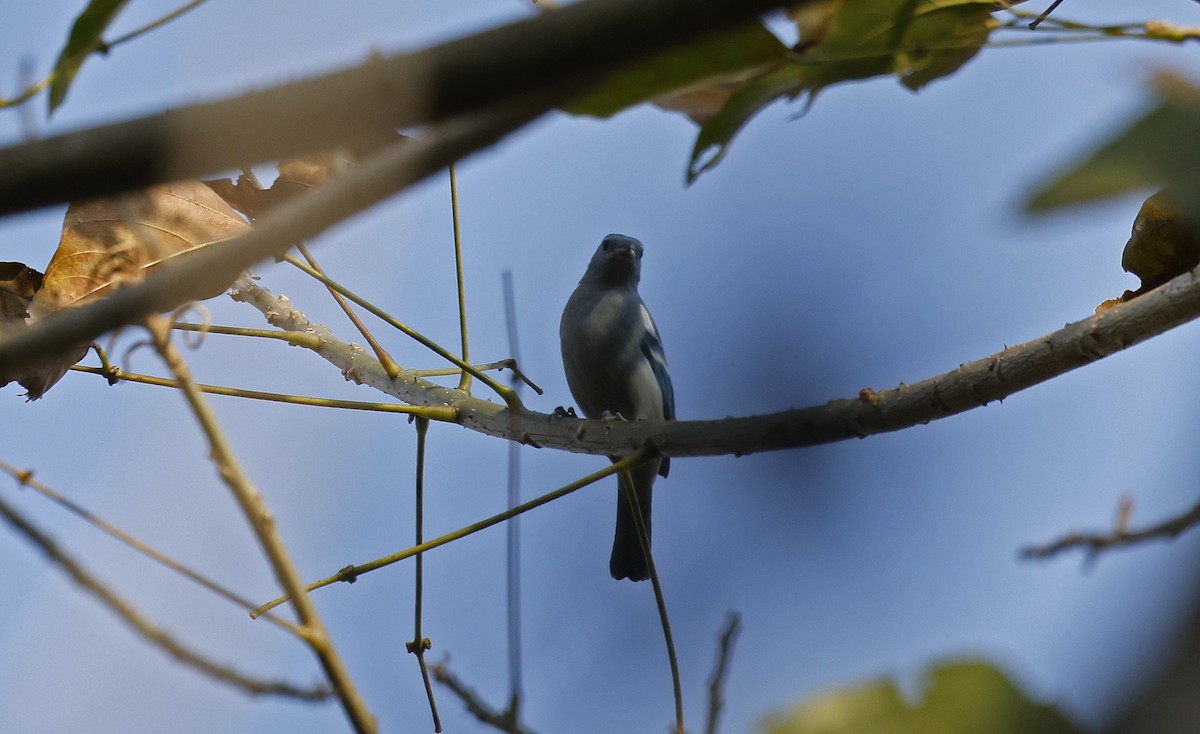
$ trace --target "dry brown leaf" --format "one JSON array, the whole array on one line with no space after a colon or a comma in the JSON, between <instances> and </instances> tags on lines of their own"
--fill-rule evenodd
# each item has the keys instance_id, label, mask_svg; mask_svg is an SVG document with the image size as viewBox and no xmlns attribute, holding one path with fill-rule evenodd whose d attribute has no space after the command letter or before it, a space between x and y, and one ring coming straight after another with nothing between
<instances>
[{"instance_id":1,"label":"dry brown leaf","mask_svg":"<svg viewBox=\"0 0 1200 734\"><path fill-rule=\"evenodd\" d=\"M107 294L112 288L141 281L154 266L165 259L198 246L233 237L250 227L222 198L197 179L154 187L134 193L71 204L66 214L60 243L46 271L41 288L28 306L30 324L58 310ZM86 353L86 343L61 354L24 367L17 375L0 375L0 380L17 379L27 390L30 401L39 398Z\"/></svg>"},{"instance_id":2,"label":"dry brown leaf","mask_svg":"<svg viewBox=\"0 0 1200 734\"><path fill-rule=\"evenodd\" d=\"M204 181L231 206L254 220L276 207L300 194L323 185L347 167L389 145L397 144L405 140L405 136L395 133L386 133L369 140L358 147L310 154L282 160L277 165L278 176L270 188L263 188L251 172L243 173L235 182L229 178Z\"/></svg>"},{"instance_id":3,"label":"dry brown leaf","mask_svg":"<svg viewBox=\"0 0 1200 734\"><path fill-rule=\"evenodd\" d=\"M17 262L0 262L0 334L4 333L5 329L14 326L23 326L28 315L27 311L30 303L41 286L43 278L42 273Z\"/></svg>"}]
</instances>

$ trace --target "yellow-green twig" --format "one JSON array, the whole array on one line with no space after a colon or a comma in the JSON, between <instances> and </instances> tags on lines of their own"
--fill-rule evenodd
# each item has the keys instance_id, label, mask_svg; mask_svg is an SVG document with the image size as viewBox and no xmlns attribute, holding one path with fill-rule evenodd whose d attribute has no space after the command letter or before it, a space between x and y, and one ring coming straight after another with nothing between
<instances>
[{"instance_id":1,"label":"yellow-green twig","mask_svg":"<svg viewBox=\"0 0 1200 734\"><path fill-rule=\"evenodd\" d=\"M676 652L665 603L665 599L651 551L649 537L632 480L628 471L622 471L618 476L621 491L629 505L641 548L645 558L660 618L672 680L675 706L675 718L676 724L674 734L685 734L681 680Z\"/></svg>"},{"instance_id":2,"label":"yellow-green twig","mask_svg":"<svg viewBox=\"0 0 1200 734\"><path fill-rule=\"evenodd\" d=\"M204 384L197 384L198 390L203 393L307 406L410 414L445 422L454 422L458 415L457 409L451 406L416 406L388 403L375 403L283 394ZM165 387L179 388L181 384L172 379L127 372L114 367L108 369L77 365L70 368L75 371L104 376L114 379Z\"/></svg>"},{"instance_id":3,"label":"yellow-green twig","mask_svg":"<svg viewBox=\"0 0 1200 734\"><path fill-rule=\"evenodd\" d=\"M461 369L465 370L496 392L511 410L518 411L523 410L523 406L518 396L512 389L497 382L449 352L435 342L404 324L339 283L316 271L293 256L285 255L282 259L317 280L335 289L347 298L370 312Z\"/></svg>"},{"instance_id":4,"label":"yellow-green twig","mask_svg":"<svg viewBox=\"0 0 1200 734\"><path fill-rule=\"evenodd\" d=\"M322 343L320 339L315 333L298 331L286 331L275 329L259 329L218 325L196 324L185 322L174 322L171 327L177 330L210 334L229 335L272 339L284 341L291 345L312 349L318 349Z\"/></svg>"},{"instance_id":5,"label":"yellow-green twig","mask_svg":"<svg viewBox=\"0 0 1200 734\"><path fill-rule=\"evenodd\" d=\"M452 163L449 167L449 175L453 229L457 289L462 353L462 362L469 362L467 322L465 296L458 197L456 174L455 167ZM461 373L458 389L469 392L471 380L471 373L464 369Z\"/></svg>"},{"instance_id":6,"label":"yellow-green twig","mask_svg":"<svg viewBox=\"0 0 1200 734\"><path fill-rule=\"evenodd\" d=\"M426 692L436 733L441 732L442 727L424 654L432 645L431 641L422 635L423 575L423 555L419 553L415 555L414 639L407 644L407 651L417 657L421 675ZM428 429L428 421L422 418L416 418L417 443L415 493L415 546L421 546L423 538L423 498L426 436Z\"/></svg>"},{"instance_id":7,"label":"yellow-green twig","mask_svg":"<svg viewBox=\"0 0 1200 734\"><path fill-rule=\"evenodd\" d=\"M546 494L510 509L455 531L396 553L359 565L346 566L335 575L312 583L305 587L305 591L312 591L340 581L353 582L362 575L454 541L488 528L562 497L620 471L636 466L652 457L655 453L649 446L644 448L600 470ZM264 613L290 600L288 596L283 596L258 607L252 616Z\"/></svg>"},{"instance_id":8,"label":"yellow-green twig","mask_svg":"<svg viewBox=\"0 0 1200 734\"><path fill-rule=\"evenodd\" d=\"M358 317L342 295L338 291L327 285L327 289L331 296L371 348L389 376L393 381L403 370L376 339ZM303 243L299 243L296 248L314 270L324 275L324 271Z\"/></svg>"}]
</instances>

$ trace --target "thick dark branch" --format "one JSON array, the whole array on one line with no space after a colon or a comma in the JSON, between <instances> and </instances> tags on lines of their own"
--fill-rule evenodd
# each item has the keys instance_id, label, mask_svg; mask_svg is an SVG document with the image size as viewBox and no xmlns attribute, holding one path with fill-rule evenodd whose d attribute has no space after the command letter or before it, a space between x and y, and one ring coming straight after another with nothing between
<instances>
[{"instance_id":1,"label":"thick dark branch","mask_svg":"<svg viewBox=\"0 0 1200 734\"><path fill-rule=\"evenodd\" d=\"M0 215L175 180L376 138L383 132L442 120L488 108L518 98L593 81L624 66L717 30L789 4L806 4L814 0L586 0L558 10L413 53L395 55L348 70L236 97L0 149Z\"/></svg>"},{"instance_id":2,"label":"thick dark branch","mask_svg":"<svg viewBox=\"0 0 1200 734\"><path fill-rule=\"evenodd\" d=\"M470 429L536 446L600 455L624 454L648 444L667 456L735 455L808 446L894 431L955 415L1005 397L1122 350L1200 316L1200 273L1193 271L1181 275L1149 293L1034 340L962 365L958 369L916 383L878 392L864 388L856 398L834 400L823 405L763 415L702 421L630 422L588 420L529 412L511 414L504 406L436 385L406 372L393 381L369 355L342 342L261 287L243 280L235 293L264 313L276 327L296 331L316 330L321 336L320 354L352 378L415 405L454 405L459 411L459 422Z\"/></svg>"},{"instance_id":3,"label":"thick dark branch","mask_svg":"<svg viewBox=\"0 0 1200 734\"><path fill-rule=\"evenodd\" d=\"M95 339L105 332L222 292L248 267L286 250L291 244L312 237L328 227L434 173L456 159L488 145L549 107L547 98L515 101L508 106L435 125L419 140L390 146L321 188L281 205L241 236L188 251L164 263L143 282L77 308L64 309L0 342L0 376L17 366Z\"/></svg>"}]
</instances>

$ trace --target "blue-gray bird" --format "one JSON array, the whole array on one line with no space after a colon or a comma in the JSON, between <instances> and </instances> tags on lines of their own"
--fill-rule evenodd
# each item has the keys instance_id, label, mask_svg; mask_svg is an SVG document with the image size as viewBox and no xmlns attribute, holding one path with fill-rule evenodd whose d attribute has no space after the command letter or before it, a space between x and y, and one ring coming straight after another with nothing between
<instances>
[{"instance_id":1,"label":"blue-gray bird","mask_svg":"<svg viewBox=\"0 0 1200 734\"><path fill-rule=\"evenodd\" d=\"M560 324L562 359L569 388L580 409L588 418L619 417L629 420L674 420L675 414L674 395L661 342L654 320L637 292L644 246L635 238L612 233L603 239L579 284L567 302ZM614 579L644 580L649 577L647 561L642 551L632 511L623 492L619 491L616 529L609 570ZM647 537L650 532L652 487L656 476L668 476L669 457L652 459L629 472Z\"/></svg>"}]
</instances>

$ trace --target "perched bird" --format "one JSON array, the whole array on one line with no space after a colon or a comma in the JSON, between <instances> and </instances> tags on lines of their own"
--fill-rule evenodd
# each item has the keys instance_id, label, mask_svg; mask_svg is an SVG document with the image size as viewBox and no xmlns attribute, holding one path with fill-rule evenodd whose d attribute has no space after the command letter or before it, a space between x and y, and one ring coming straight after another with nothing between
<instances>
[{"instance_id":1,"label":"perched bird","mask_svg":"<svg viewBox=\"0 0 1200 734\"><path fill-rule=\"evenodd\" d=\"M587 418L617 417L629 420L673 420L675 416L674 394L656 324L637 291L644 246L637 239L619 234L606 235L593 256L584 275L565 306L560 325L561 350L569 390ZM609 570L614 579L644 580L649 577L647 561L641 548L632 510L622 490L618 497L616 529ZM649 540L652 486L657 475L667 477L669 469L669 457L653 459L629 471L646 534Z\"/></svg>"}]
</instances>

